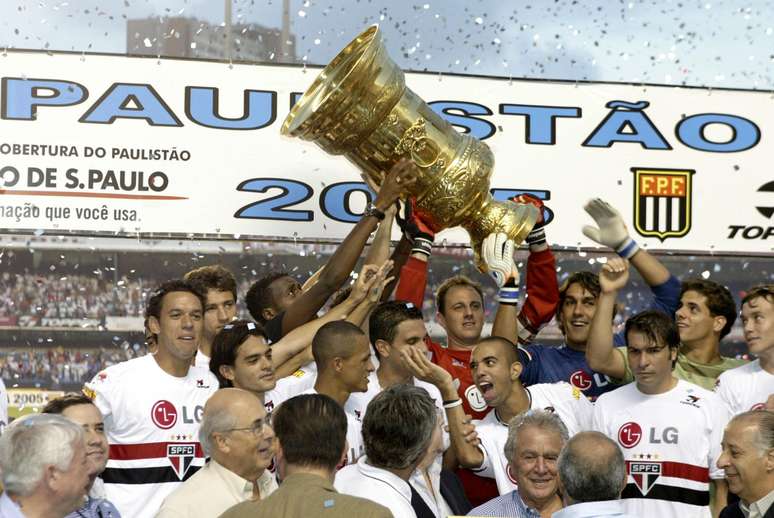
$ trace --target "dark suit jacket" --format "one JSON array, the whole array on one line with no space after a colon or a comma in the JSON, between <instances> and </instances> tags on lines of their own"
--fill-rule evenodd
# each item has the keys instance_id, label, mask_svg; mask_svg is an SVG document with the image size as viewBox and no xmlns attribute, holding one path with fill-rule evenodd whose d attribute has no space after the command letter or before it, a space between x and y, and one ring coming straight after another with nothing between
<instances>
[{"instance_id":1,"label":"dark suit jacket","mask_svg":"<svg viewBox=\"0 0 774 518\"><path fill-rule=\"evenodd\" d=\"M730 504L723 509L720 513L719 518L744 518L744 514L739 506L738 500L737 502ZM767 511L764 516L764 518L774 518L774 505L772 505Z\"/></svg>"},{"instance_id":2,"label":"dark suit jacket","mask_svg":"<svg viewBox=\"0 0 774 518\"><path fill-rule=\"evenodd\" d=\"M264 500L243 502L227 510L220 518L308 518L312 517L331 518L353 518L358 517L381 518L393 518L392 513L385 507L366 499L338 493L329 481L313 474L296 473L287 477L276 491Z\"/></svg>"}]
</instances>

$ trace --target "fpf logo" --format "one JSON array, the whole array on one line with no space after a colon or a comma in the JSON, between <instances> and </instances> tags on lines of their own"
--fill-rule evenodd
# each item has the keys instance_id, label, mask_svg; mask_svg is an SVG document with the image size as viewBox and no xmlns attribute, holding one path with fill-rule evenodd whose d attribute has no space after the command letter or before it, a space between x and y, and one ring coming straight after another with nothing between
<instances>
[{"instance_id":1,"label":"fpf logo","mask_svg":"<svg viewBox=\"0 0 774 518\"><path fill-rule=\"evenodd\" d=\"M634 226L638 233L645 237L656 237L662 241L669 237L680 237L685 235L690 231L691 225L692 175L696 172L692 170L648 169L633 168L630 170L635 174L634 191Z\"/></svg>"},{"instance_id":2,"label":"fpf logo","mask_svg":"<svg viewBox=\"0 0 774 518\"><path fill-rule=\"evenodd\" d=\"M625 448L632 448L640 442L643 434L640 425L635 422L628 422L621 426L618 432L618 442Z\"/></svg>"},{"instance_id":3,"label":"fpf logo","mask_svg":"<svg viewBox=\"0 0 774 518\"><path fill-rule=\"evenodd\" d=\"M591 375L583 370L579 370L574 372L570 376L569 381L572 386L577 388L581 390L587 390L592 387L593 381Z\"/></svg>"},{"instance_id":4,"label":"fpf logo","mask_svg":"<svg viewBox=\"0 0 774 518\"><path fill-rule=\"evenodd\" d=\"M176 424L178 415L175 406L170 402L166 400L160 400L153 405L151 412L151 417L154 424L158 427L165 430L171 428Z\"/></svg>"}]
</instances>

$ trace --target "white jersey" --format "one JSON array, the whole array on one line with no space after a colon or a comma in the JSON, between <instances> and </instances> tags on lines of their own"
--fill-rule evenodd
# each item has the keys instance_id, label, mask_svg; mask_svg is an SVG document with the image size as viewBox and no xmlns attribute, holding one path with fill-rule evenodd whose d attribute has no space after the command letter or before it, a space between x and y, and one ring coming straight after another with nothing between
<instances>
[{"instance_id":1,"label":"white jersey","mask_svg":"<svg viewBox=\"0 0 774 518\"><path fill-rule=\"evenodd\" d=\"M5 385L0 377L0 435L3 433L4 429L8 424L9 417L8 416L9 397Z\"/></svg>"},{"instance_id":2,"label":"white jersey","mask_svg":"<svg viewBox=\"0 0 774 518\"><path fill-rule=\"evenodd\" d=\"M622 495L624 511L635 516L657 516L661 518L674 518L711 517L709 485L710 479L722 479L724 474L715 464L720 452L723 430L729 418L727 410L716 394L680 379L674 388L663 394L651 395L644 394L632 383L602 395L597 399L594 410L594 429L602 432L620 445L626 461L628 480Z\"/></svg>"},{"instance_id":3,"label":"white jersey","mask_svg":"<svg viewBox=\"0 0 774 518\"><path fill-rule=\"evenodd\" d=\"M543 410L556 413L568 429L569 436L591 428L593 406L580 390L565 382L537 384L525 388L530 397L530 410ZM496 409L487 414L484 419L473 421L481 443L480 448L485 456L481 466L473 471L479 475L495 479L501 496L517 489L515 479L510 471L509 461L505 456L504 449L508 435L508 423L500 421Z\"/></svg>"},{"instance_id":4,"label":"white jersey","mask_svg":"<svg viewBox=\"0 0 774 518\"><path fill-rule=\"evenodd\" d=\"M346 438L348 446L347 455L347 464L354 464L364 453L364 446L362 438L362 413L358 415L345 410L345 414L347 419L347 429ZM319 394L313 387L300 393L302 394Z\"/></svg>"},{"instance_id":5,"label":"white jersey","mask_svg":"<svg viewBox=\"0 0 774 518\"><path fill-rule=\"evenodd\" d=\"M208 371L191 366L185 378L174 377L160 368L152 354L111 366L97 374L93 380L85 385L84 393L92 399L103 415L110 452L106 470L102 473L107 497L118 509L122 516L137 518L151 518L157 513L164 498L203 466L205 458L198 439L198 432L205 403L218 388L217 379Z\"/></svg>"},{"instance_id":6,"label":"white jersey","mask_svg":"<svg viewBox=\"0 0 774 518\"><path fill-rule=\"evenodd\" d=\"M209 370L209 366L211 358L203 353L198 349L194 361L194 366L205 370Z\"/></svg>"},{"instance_id":7,"label":"white jersey","mask_svg":"<svg viewBox=\"0 0 774 518\"><path fill-rule=\"evenodd\" d=\"M377 371L373 371L369 375L368 391L364 392L360 392L352 393L345 404L345 411L357 416L364 416L368 405L373 398L383 390L378 379ZM443 407L443 400L438 388L431 384L412 377L412 384L417 387L422 388L429 394L443 420L443 450L450 448L450 440L447 428L447 420L445 411Z\"/></svg>"},{"instance_id":8,"label":"white jersey","mask_svg":"<svg viewBox=\"0 0 774 518\"><path fill-rule=\"evenodd\" d=\"M774 393L774 375L761 368L759 359L741 366L724 372L718 378L715 391L728 408L732 416L750 410L756 410L765 408L768 397Z\"/></svg>"},{"instance_id":9,"label":"white jersey","mask_svg":"<svg viewBox=\"0 0 774 518\"><path fill-rule=\"evenodd\" d=\"M316 381L317 373L316 365L313 362L302 367L289 376L278 379L274 389L267 391L264 395L264 405L267 413L271 414L281 403L314 387Z\"/></svg>"}]
</instances>

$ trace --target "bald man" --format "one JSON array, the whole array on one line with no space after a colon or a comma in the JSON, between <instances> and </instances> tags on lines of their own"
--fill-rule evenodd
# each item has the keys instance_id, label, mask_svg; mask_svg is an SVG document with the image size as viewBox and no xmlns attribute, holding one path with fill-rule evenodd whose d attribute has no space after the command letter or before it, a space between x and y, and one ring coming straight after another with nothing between
<instances>
[{"instance_id":1,"label":"bald man","mask_svg":"<svg viewBox=\"0 0 774 518\"><path fill-rule=\"evenodd\" d=\"M555 518L576 518L609 517L626 518L631 516L623 513L620 501L620 495L626 484L627 476L625 462L619 446L603 434L595 431L579 432L567 442L561 452L558 461L559 474L565 507L551 516Z\"/></svg>"},{"instance_id":2,"label":"bald man","mask_svg":"<svg viewBox=\"0 0 774 518\"><path fill-rule=\"evenodd\" d=\"M238 388L225 388L217 391L206 403L198 437L205 453L212 458L207 464L166 498L156 518L216 518L232 506L245 501L263 499L276 489L277 485L273 475L268 469L274 455L273 434L262 401L253 393ZM181 456L179 462L185 462L185 457Z\"/></svg>"},{"instance_id":3,"label":"bald man","mask_svg":"<svg viewBox=\"0 0 774 518\"><path fill-rule=\"evenodd\" d=\"M307 394L323 394L330 397L344 408L351 394L355 392L366 392L368 388L369 376L375 369L367 336L359 327L347 321L328 322L318 330L312 342L312 351L318 373L314 387L302 393ZM365 413L365 408L356 408L351 405L346 409L347 423L347 464L353 464L364 453L364 449L361 435L362 419Z\"/></svg>"}]
</instances>

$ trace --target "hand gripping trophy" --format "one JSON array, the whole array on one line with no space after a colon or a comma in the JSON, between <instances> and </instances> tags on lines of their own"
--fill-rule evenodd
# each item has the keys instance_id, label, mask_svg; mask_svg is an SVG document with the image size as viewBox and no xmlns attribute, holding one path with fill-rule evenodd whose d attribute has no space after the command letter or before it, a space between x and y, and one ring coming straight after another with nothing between
<instances>
[{"instance_id":1,"label":"hand gripping trophy","mask_svg":"<svg viewBox=\"0 0 774 518\"><path fill-rule=\"evenodd\" d=\"M481 257L481 243L490 233L504 233L518 245L524 240L538 218L538 209L531 205L495 201L488 190L494 163L493 154L487 145L472 137L458 132L435 112L405 84L404 74L389 57L382 42L379 28L375 25L367 29L346 46L325 68L289 113L281 129L282 135L295 136L314 142L329 154L345 156L360 169L366 182L376 188L382 183L385 172L403 158L408 158L418 168L418 180L407 188L405 195L416 199L416 209L435 232L460 225L469 233L478 268L485 273L487 269Z\"/></svg>"}]
</instances>

